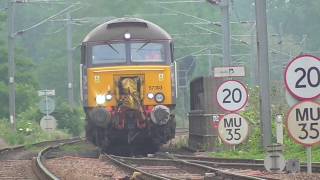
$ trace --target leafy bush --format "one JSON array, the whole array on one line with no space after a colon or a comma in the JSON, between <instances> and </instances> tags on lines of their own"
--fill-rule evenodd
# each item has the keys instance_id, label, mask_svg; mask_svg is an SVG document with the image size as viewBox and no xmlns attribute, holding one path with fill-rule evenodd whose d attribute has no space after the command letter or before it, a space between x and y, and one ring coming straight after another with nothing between
<instances>
[{"instance_id":1,"label":"leafy bush","mask_svg":"<svg viewBox=\"0 0 320 180\"><path fill-rule=\"evenodd\" d=\"M12 126L11 125L7 119L0 119L0 137L4 139L8 144L13 145L26 144L30 144L42 141L48 140L61 139L70 137L67 133L60 131L55 131L51 133L49 133L42 131L39 125L36 121L31 120L27 120L23 118L20 119L21 115L19 115L17 119L17 127L16 132L12 130Z\"/></svg>"},{"instance_id":2,"label":"leafy bush","mask_svg":"<svg viewBox=\"0 0 320 180\"><path fill-rule=\"evenodd\" d=\"M60 102L55 111L53 114L53 116L57 119L58 127L59 129L63 129L75 136L78 136L83 132L85 123L84 120L84 115L81 107L74 108L70 107L66 102Z\"/></svg>"}]
</instances>

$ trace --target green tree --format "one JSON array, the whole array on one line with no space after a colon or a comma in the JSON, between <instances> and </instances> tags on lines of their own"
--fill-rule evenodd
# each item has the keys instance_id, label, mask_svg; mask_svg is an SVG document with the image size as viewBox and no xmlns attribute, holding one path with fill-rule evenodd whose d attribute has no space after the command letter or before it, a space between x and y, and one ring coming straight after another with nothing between
<instances>
[{"instance_id":1,"label":"green tree","mask_svg":"<svg viewBox=\"0 0 320 180\"><path fill-rule=\"evenodd\" d=\"M58 127L60 129L64 129L69 133L75 136L79 136L83 131L84 127L84 115L81 113L83 113L82 108L72 108L64 101L60 100L59 102L58 100L59 107L58 105L55 111L52 115L57 119Z\"/></svg>"},{"instance_id":2,"label":"green tree","mask_svg":"<svg viewBox=\"0 0 320 180\"><path fill-rule=\"evenodd\" d=\"M36 91L38 88L38 83L35 76L35 69L36 67L32 59L28 58L26 54L20 48L16 48L15 51L16 75L15 77L16 81L16 110L17 114L21 113L26 110L29 106L34 106L37 100L37 96ZM6 118L9 116L8 105L9 100L8 98L9 94L8 83L8 55L6 45L7 47L6 41L2 40L5 38L2 36L0 36L0 55L1 59L0 64L0 105L1 103L0 112L0 118ZM5 21L6 19L4 14L0 14L0 31L2 35L6 34L5 27Z\"/></svg>"}]
</instances>

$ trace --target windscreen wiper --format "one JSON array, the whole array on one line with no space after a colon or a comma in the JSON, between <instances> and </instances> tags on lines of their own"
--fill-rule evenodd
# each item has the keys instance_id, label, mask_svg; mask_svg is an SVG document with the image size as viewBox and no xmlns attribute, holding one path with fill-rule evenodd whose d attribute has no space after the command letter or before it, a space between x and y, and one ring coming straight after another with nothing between
<instances>
[{"instance_id":1,"label":"windscreen wiper","mask_svg":"<svg viewBox=\"0 0 320 180\"><path fill-rule=\"evenodd\" d=\"M138 48L136 52L140 51L140 50L146 46L146 45L150 43L150 41L149 41L145 43L140 47Z\"/></svg>"},{"instance_id":2,"label":"windscreen wiper","mask_svg":"<svg viewBox=\"0 0 320 180\"><path fill-rule=\"evenodd\" d=\"M116 50L111 44L107 43L107 45L111 48L118 54L120 54L119 51Z\"/></svg>"}]
</instances>

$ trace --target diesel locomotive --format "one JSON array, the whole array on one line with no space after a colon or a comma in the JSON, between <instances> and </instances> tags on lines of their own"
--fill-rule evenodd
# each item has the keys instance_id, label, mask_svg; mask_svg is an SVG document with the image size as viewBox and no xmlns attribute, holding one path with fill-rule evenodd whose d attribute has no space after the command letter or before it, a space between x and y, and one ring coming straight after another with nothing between
<instances>
[{"instance_id":1,"label":"diesel locomotive","mask_svg":"<svg viewBox=\"0 0 320 180\"><path fill-rule=\"evenodd\" d=\"M87 139L107 152L115 154L142 154L153 153L157 151L161 145L167 142L175 136L175 126L176 126L174 113L176 97L176 82L175 67L173 59L173 41L170 35L164 30L155 24L148 21L136 18L119 18L104 23L100 25L87 34L82 43L81 50L81 97L86 115L86 135Z\"/></svg>"}]
</instances>

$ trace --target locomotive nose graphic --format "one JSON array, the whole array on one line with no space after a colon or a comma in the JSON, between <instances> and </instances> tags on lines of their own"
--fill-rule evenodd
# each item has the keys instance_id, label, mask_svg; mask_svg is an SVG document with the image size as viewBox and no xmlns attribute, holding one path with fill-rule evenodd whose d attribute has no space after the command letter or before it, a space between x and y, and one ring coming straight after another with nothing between
<instances>
[{"instance_id":1,"label":"locomotive nose graphic","mask_svg":"<svg viewBox=\"0 0 320 180\"><path fill-rule=\"evenodd\" d=\"M121 97L119 104L119 105L124 106L131 109L138 110L142 108L141 106L140 99L140 94L138 90L139 88L139 91L141 87L140 79L138 78L124 78L120 80L119 85L119 86Z\"/></svg>"}]
</instances>

